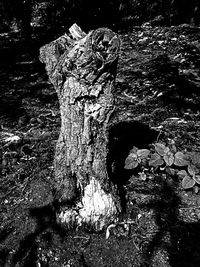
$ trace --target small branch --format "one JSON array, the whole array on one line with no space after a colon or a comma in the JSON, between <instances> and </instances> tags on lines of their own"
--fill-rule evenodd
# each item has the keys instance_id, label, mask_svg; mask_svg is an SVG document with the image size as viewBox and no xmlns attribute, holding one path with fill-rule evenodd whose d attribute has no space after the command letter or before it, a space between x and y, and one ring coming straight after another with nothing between
<instances>
[{"instance_id":1,"label":"small branch","mask_svg":"<svg viewBox=\"0 0 200 267\"><path fill-rule=\"evenodd\" d=\"M79 27L76 23L72 25L69 29L70 34L72 35L73 39L78 40L85 37L86 35L87 34L83 31L82 31L80 27Z\"/></svg>"},{"instance_id":2,"label":"small branch","mask_svg":"<svg viewBox=\"0 0 200 267\"><path fill-rule=\"evenodd\" d=\"M186 208L182 207L184 208L179 208L179 210L185 210L196 209L200 209L200 206L195 206L193 207L184 207Z\"/></svg>"}]
</instances>

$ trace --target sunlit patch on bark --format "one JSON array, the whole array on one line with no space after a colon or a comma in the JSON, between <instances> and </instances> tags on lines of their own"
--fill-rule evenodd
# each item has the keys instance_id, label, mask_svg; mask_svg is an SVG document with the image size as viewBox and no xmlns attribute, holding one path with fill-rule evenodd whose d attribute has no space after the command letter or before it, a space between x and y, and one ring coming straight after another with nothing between
<instances>
[{"instance_id":1,"label":"sunlit patch on bark","mask_svg":"<svg viewBox=\"0 0 200 267\"><path fill-rule=\"evenodd\" d=\"M73 210L73 209L60 212L59 218L62 223L71 224L78 226L85 224L89 225L96 230L101 230L109 223L115 220L117 214L117 210L113 199L111 194L106 193L101 187L100 183L96 179L92 178L89 183L85 188L83 197L81 202L78 206L81 208L78 210Z\"/></svg>"}]
</instances>

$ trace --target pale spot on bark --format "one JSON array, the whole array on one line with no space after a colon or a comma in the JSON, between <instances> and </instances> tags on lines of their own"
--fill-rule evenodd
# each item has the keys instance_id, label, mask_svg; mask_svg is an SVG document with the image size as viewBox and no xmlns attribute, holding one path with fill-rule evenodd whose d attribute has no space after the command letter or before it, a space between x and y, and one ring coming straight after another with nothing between
<instances>
[{"instance_id":1,"label":"pale spot on bark","mask_svg":"<svg viewBox=\"0 0 200 267\"><path fill-rule=\"evenodd\" d=\"M91 225L94 229L98 230L102 230L109 222L115 221L117 210L113 199L111 194L106 193L101 187L100 183L94 178L92 178L89 184L84 188L84 193L80 207L82 207L77 211L71 210L67 210L61 213L59 217L62 223L70 224L74 222L75 225L80 226L85 223L86 224Z\"/></svg>"}]
</instances>

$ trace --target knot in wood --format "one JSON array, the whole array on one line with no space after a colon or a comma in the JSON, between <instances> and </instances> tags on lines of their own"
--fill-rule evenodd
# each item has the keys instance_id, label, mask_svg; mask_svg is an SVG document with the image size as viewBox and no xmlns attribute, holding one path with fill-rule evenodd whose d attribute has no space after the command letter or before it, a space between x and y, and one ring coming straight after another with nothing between
<instances>
[{"instance_id":1,"label":"knot in wood","mask_svg":"<svg viewBox=\"0 0 200 267\"><path fill-rule=\"evenodd\" d=\"M120 47L120 41L116 33L115 33L111 30L107 28L100 28L92 32L92 36L91 40L92 44L92 49L95 60L101 64L101 68L105 67L108 64L110 64L118 58Z\"/></svg>"}]
</instances>

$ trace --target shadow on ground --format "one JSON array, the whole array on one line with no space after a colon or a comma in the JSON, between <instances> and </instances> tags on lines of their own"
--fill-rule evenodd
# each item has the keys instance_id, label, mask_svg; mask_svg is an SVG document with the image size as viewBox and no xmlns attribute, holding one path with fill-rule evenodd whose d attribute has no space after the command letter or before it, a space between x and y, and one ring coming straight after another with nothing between
<instances>
[{"instance_id":1,"label":"shadow on ground","mask_svg":"<svg viewBox=\"0 0 200 267\"><path fill-rule=\"evenodd\" d=\"M158 135L158 132L149 128L149 127L139 122L135 121L131 121L127 122L121 122L111 127L109 133L109 150L107 162L108 173L109 177L113 183L117 185L121 201L123 212L126 212L126 203L125 196L126 194L123 186L126 184L132 173L133 172L124 168L125 161L131 149L135 146L139 148L143 148L148 147L148 145L155 141Z\"/></svg>"},{"instance_id":2,"label":"shadow on ground","mask_svg":"<svg viewBox=\"0 0 200 267\"><path fill-rule=\"evenodd\" d=\"M155 221L158 229L150 242L146 245L142 255L142 260L141 267L159 266L182 267L196 267L200 266L200 223L188 223L180 220L179 211L181 201L180 197L176 194L176 188L170 184L167 180L161 180L161 187L159 191L154 192L159 200L151 201L147 204L142 205L141 208L146 208L154 211ZM166 259L164 265L160 260L160 265L155 265L154 258L157 252L161 249L165 251L168 259ZM144 190L136 189L140 192Z\"/></svg>"},{"instance_id":3,"label":"shadow on ground","mask_svg":"<svg viewBox=\"0 0 200 267\"><path fill-rule=\"evenodd\" d=\"M14 266L18 263L23 264L19 266L37 266L38 256L38 250L39 248L38 239L42 234L46 233L45 237L46 241L46 244L51 243L52 237L52 233L46 231L50 230L59 235L62 239L62 241L65 237L66 239L67 233L61 226L56 223L56 215L51 205L49 205L42 207L38 208L34 208L30 210L30 216L34 218L36 220L37 224L36 230L32 233L28 235L22 240L21 239L19 248L15 254L14 253L13 262Z\"/></svg>"}]
</instances>

